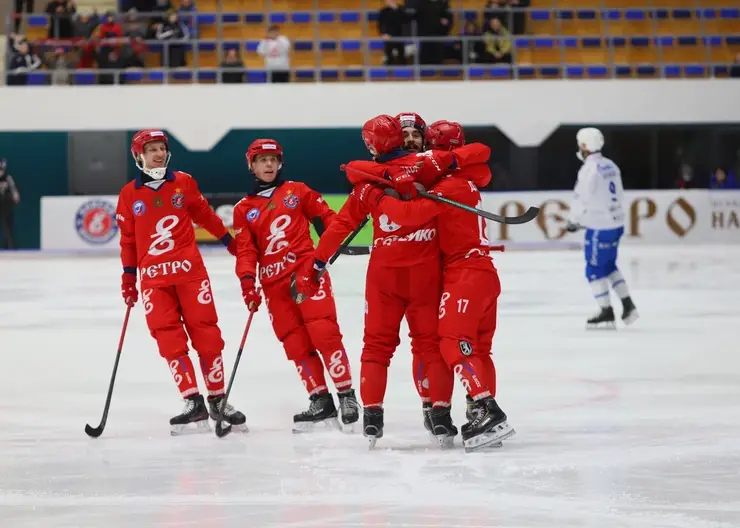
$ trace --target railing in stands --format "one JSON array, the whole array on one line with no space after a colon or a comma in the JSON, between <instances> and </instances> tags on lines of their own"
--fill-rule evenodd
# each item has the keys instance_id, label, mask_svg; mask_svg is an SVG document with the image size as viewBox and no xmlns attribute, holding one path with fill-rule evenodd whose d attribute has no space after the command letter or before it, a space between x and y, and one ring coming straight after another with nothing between
<instances>
[{"instance_id":1,"label":"railing in stands","mask_svg":"<svg viewBox=\"0 0 740 528\"><path fill-rule=\"evenodd\" d=\"M291 80L302 82L413 80L458 80L557 78L722 77L740 75L740 65L734 63L740 56L740 8L726 7L683 8L580 8L507 10L505 23L512 27L518 14L528 13L528 23L532 28L547 29L550 34L512 35L502 38L511 44L510 57L492 58L498 63L482 62L480 49L494 37L470 36L426 37L414 36L383 38L377 34L377 11L233 12L201 12L192 15L191 22L205 38L181 40L134 40L127 38L106 40L41 38L59 33L60 25L50 32L47 15L24 15L29 37L41 55L48 49L61 48L64 53L85 51L96 54L108 44L115 51L134 43L146 46L149 60L142 64L146 68L71 69L71 79L78 84L133 82L165 83L204 82L269 82L271 74L255 51L267 24L281 23L281 32L291 37ZM384 48L398 42L409 55L406 64L389 66L383 63ZM55 74L50 70L26 72L26 84L47 84ZM187 57L187 67L170 68L169 56L175 46L183 46ZM483 10L454 9L458 20L483 19ZM222 60L229 49L237 49L242 66L225 67ZM161 13L139 14L138 19L161 18ZM429 56L443 58L427 64ZM437 50L430 54L422 51L431 47ZM125 23L128 15L117 15ZM688 32L675 33L681 27Z\"/></svg>"}]
</instances>

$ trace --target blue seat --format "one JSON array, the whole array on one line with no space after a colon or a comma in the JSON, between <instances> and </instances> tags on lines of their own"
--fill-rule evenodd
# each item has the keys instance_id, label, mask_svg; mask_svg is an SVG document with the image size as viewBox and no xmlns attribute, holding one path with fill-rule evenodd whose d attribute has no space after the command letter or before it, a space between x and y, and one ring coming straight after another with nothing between
<instances>
[{"instance_id":1,"label":"blue seat","mask_svg":"<svg viewBox=\"0 0 740 528\"><path fill-rule=\"evenodd\" d=\"M601 12L603 20L612 21L619 21L622 17L622 11L615 9L606 9Z\"/></svg>"},{"instance_id":2,"label":"blue seat","mask_svg":"<svg viewBox=\"0 0 740 528\"><path fill-rule=\"evenodd\" d=\"M537 37L533 38L535 48L550 48L555 47L556 43L557 43L557 39Z\"/></svg>"},{"instance_id":3,"label":"blue seat","mask_svg":"<svg viewBox=\"0 0 740 528\"><path fill-rule=\"evenodd\" d=\"M224 41L222 44L222 48L225 52L226 51L233 49L238 51L239 50L241 46L239 41ZM255 44L254 51L256 51L257 47Z\"/></svg>"},{"instance_id":4,"label":"blue seat","mask_svg":"<svg viewBox=\"0 0 740 528\"><path fill-rule=\"evenodd\" d=\"M726 77L729 75L730 71L730 67L726 65L716 65L718 66L714 66L712 72L713 76L718 77Z\"/></svg>"},{"instance_id":5,"label":"blue seat","mask_svg":"<svg viewBox=\"0 0 740 528\"><path fill-rule=\"evenodd\" d=\"M340 23L353 23L351 24L359 23L361 18L360 13L355 11L341 11L339 17Z\"/></svg>"},{"instance_id":6,"label":"blue seat","mask_svg":"<svg viewBox=\"0 0 740 528\"><path fill-rule=\"evenodd\" d=\"M485 68L472 66L468 68L468 77L471 79L477 79L484 78L487 72Z\"/></svg>"},{"instance_id":7,"label":"blue seat","mask_svg":"<svg viewBox=\"0 0 740 528\"><path fill-rule=\"evenodd\" d=\"M420 76L422 79L427 78L431 78L436 77L437 73L436 69L425 68L421 68L420 71Z\"/></svg>"},{"instance_id":8,"label":"blue seat","mask_svg":"<svg viewBox=\"0 0 740 528\"><path fill-rule=\"evenodd\" d=\"M577 18L580 20L595 20L596 18L596 11L594 10L578 10L577 13Z\"/></svg>"},{"instance_id":9,"label":"blue seat","mask_svg":"<svg viewBox=\"0 0 740 528\"><path fill-rule=\"evenodd\" d=\"M692 11L688 9L674 9L671 14L672 18L677 19L691 19L692 17Z\"/></svg>"},{"instance_id":10,"label":"blue seat","mask_svg":"<svg viewBox=\"0 0 740 528\"><path fill-rule=\"evenodd\" d=\"M631 77L632 75L632 67L629 65L616 65L615 68L615 75L618 77Z\"/></svg>"},{"instance_id":11,"label":"blue seat","mask_svg":"<svg viewBox=\"0 0 740 528\"><path fill-rule=\"evenodd\" d=\"M563 47L568 48L577 48L579 43L579 39L575 37L566 37L562 39L562 43Z\"/></svg>"},{"instance_id":12,"label":"blue seat","mask_svg":"<svg viewBox=\"0 0 740 528\"><path fill-rule=\"evenodd\" d=\"M197 24L202 25L211 25L217 23L217 18L215 14L211 13L197 13L196 18Z\"/></svg>"},{"instance_id":13,"label":"blue seat","mask_svg":"<svg viewBox=\"0 0 740 528\"><path fill-rule=\"evenodd\" d=\"M192 72L190 71L175 71L171 73L174 80L184 81L188 80L192 80L193 76Z\"/></svg>"},{"instance_id":14,"label":"blue seat","mask_svg":"<svg viewBox=\"0 0 740 528\"><path fill-rule=\"evenodd\" d=\"M727 36L726 39L726 44L729 46L736 46L740 45L740 35L737 35L733 36Z\"/></svg>"},{"instance_id":15,"label":"blue seat","mask_svg":"<svg viewBox=\"0 0 740 528\"><path fill-rule=\"evenodd\" d=\"M583 78L585 74L585 70L583 66L566 66L566 78Z\"/></svg>"},{"instance_id":16,"label":"blue seat","mask_svg":"<svg viewBox=\"0 0 740 528\"><path fill-rule=\"evenodd\" d=\"M234 13L223 13L221 16L222 23L237 23L241 21L240 18L242 17L238 14Z\"/></svg>"},{"instance_id":17,"label":"blue seat","mask_svg":"<svg viewBox=\"0 0 740 528\"><path fill-rule=\"evenodd\" d=\"M377 22L379 19L379 12L378 10L374 10L368 13L367 14L367 18L369 22Z\"/></svg>"},{"instance_id":18,"label":"blue seat","mask_svg":"<svg viewBox=\"0 0 740 528\"><path fill-rule=\"evenodd\" d=\"M247 13L245 16L245 23L250 24L263 24L265 18L263 13Z\"/></svg>"},{"instance_id":19,"label":"blue seat","mask_svg":"<svg viewBox=\"0 0 740 528\"><path fill-rule=\"evenodd\" d=\"M388 69L384 68L371 68L369 71L369 76L371 80L387 79L389 75Z\"/></svg>"},{"instance_id":20,"label":"blue seat","mask_svg":"<svg viewBox=\"0 0 740 528\"><path fill-rule=\"evenodd\" d=\"M143 72L131 71L124 71L121 75L121 79L127 82L141 82L144 78Z\"/></svg>"},{"instance_id":21,"label":"blue seat","mask_svg":"<svg viewBox=\"0 0 740 528\"><path fill-rule=\"evenodd\" d=\"M313 51L314 41L312 40L296 40L293 44L294 51L298 52L309 51Z\"/></svg>"},{"instance_id":22,"label":"blue seat","mask_svg":"<svg viewBox=\"0 0 740 528\"><path fill-rule=\"evenodd\" d=\"M27 19L28 25L31 27L43 27L47 26L48 20L47 15L30 15Z\"/></svg>"},{"instance_id":23,"label":"blue seat","mask_svg":"<svg viewBox=\"0 0 740 528\"><path fill-rule=\"evenodd\" d=\"M530 16L533 21L545 21L549 20L551 15L551 10L546 10L534 9L529 11Z\"/></svg>"},{"instance_id":24,"label":"blue seat","mask_svg":"<svg viewBox=\"0 0 740 528\"><path fill-rule=\"evenodd\" d=\"M414 78L414 68L399 67L401 68L393 68L392 73L393 78L400 79L404 79L406 80Z\"/></svg>"},{"instance_id":25,"label":"blue seat","mask_svg":"<svg viewBox=\"0 0 740 528\"><path fill-rule=\"evenodd\" d=\"M661 20L667 20L669 17L669 11L666 9L657 9L651 12L652 18L658 19Z\"/></svg>"},{"instance_id":26,"label":"blue seat","mask_svg":"<svg viewBox=\"0 0 740 528\"><path fill-rule=\"evenodd\" d=\"M722 37L720 36L705 36L707 37L703 37L703 39L704 45L712 47L717 47L722 46Z\"/></svg>"},{"instance_id":27,"label":"blue seat","mask_svg":"<svg viewBox=\"0 0 740 528\"><path fill-rule=\"evenodd\" d=\"M509 65L500 64L502 65L495 65L490 68L489 72L492 77L497 79L510 78L512 73L512 67Z\"/></svg>"},{"instance_id":28,"label":"blue seat","mask_svg":"<svg viewBox=\"0 0 740 528\"><path fill-rule=\"evenodd\" d=\"M362 79L364 76L364 71L361 69L348 69L343 72L346 79Z\"/></svg>"},{"instance_id":29,"label":"blue seat","mask_svg":"<svg viewBox=\"0 0 740 528\"><path fill-rule=\"evenodd\" d=\"M343 52L356 52L361 51L362 47L362 43L360 40L353 39L349 40L344 40L340 41L340 47Z\"/></svg>"},{"instance_id":30,"label":"blue seat","mask_svg":"<svg viewBox=\"0 0 740 528\"><path fill-rule=\"evenodd\" d=\"M268 79L267 71L263 70L247 70L246 75L246 79L247 83L267 83L267 77Z\"/></svg>"},{"instance_id":31,"label":"blue seat","mask_svg":"<svg viewBox=\"0 0 740 528\"><path fill-rule=\"evenodd\" d=\"M477 21L478 17L478 12L474 10L464 10L463 13L463 20L468 21Z\"/></svg>"},{"instance_id":32,"label":"blue seat","mask_svg":"<svg viewBox=\"0 0 740 528\"><path fill-rule=\"evenodd\" d=\"M312 18L312 14L309 12L295 12L291 13L291 23L300 24L307 24L311 22Z\"/></svg>"},{"instance_id":33,"label":"blue seat","mask_svg":"<svg viewBox=\"0 0 740 528\"><path fill-rule=\"evenodd\" d=\"M274 24L281 25L285 24L288 20L288 13L277 12L279 13L268 13L268 20L270 24Z\"/></svg>"},{"instance_id":34,"label":"blue seat","mask_svg":"<svg viewBox=\"0 0 740 528\"><path fill-rule=\"evenodd\" d=\"M722 8L719 13L721 19L736 19L740 18L740 8Z\"/></svg>"},{"instance_id":35,"label":"blue seat","mask_svg":"<svg viewBox=\"0 0 740 528\"><path fill-rule=\"evenodd\" d=\"M374 39L369 41L369 49L372 51L382 51L384 48L384 44L382 40L381 40Z\"/></svg>"},{"instance_id":36,"label":"blue seat","mask_svg":"<svg viewBox=\"0 0 740 528\"><path fill-rule=\"evenodd\" d=\"M665 65L663 69L663 73L664 77L671 78L681 77L682 69L680 65L672 64L668 64L670 65Z\"/></svg>"},{"instance_id":37,"label":"blue seat","mask_svg":"<svg viewBox=\"0 0 740 528\"><path fill-rule=\"evenodd\" d=\"M255 53L257 50L259 45L259 41L257 40L251 40L245 42L245 50L248 52Z\"/></svg>"},{"instance_id":38,"label":"blue seat","mask_svg":"<svg viewBox=\"0 0 740 528\"><path fill-rule=\"evenodd\" d=\"M216 49L217 43L213 42L207 42L199 41L197 47L199 51L215 51Z\"/></svg>"},{"instance_id":39,"label":"blue seat","mask_svg":"<svg viewBox=\"0 0 740 528\"><path fill-rule=\"evenodd\" d=\"M588 77L606 77L609 73L609 68L604 65L591 65L587 66Z\"/></svg>"},{"instance_id":40,"label":"blue seat","mask_svg":"<svg viewBox=\"0 0 740 528\"><path fill-rule=\"evenodd\" d=\"M650 45L650 38L648 37L634 37L629 40L631 41L630 42L631 46L638 47L646 47Z\"/></svg>"},{"instance_id":41,"label":"blue seat","mask_svg":"<svg viewBox=\"0 0 740 528\"><path fill-rule=\"evenodd\" d=\"M77 85L95 85L97 82L97 76L95 73L85 72L74 72L74 83Z\"/></svg>"},{"instance_id":42,"label":"blue seat","mask_svg":"<svg viewBox=\"0 0 740 528\"><path fill-rule=\"evenodd\" d=\"M532 66L519 66L517 69L517 73L519 78L533 78L536 74L536 69Z\"/></svg>"},{"instance_id":43,"label":"blue seat","mask_svg":"<svg viewBox=\"0 0 740 528\"><path fill-rule=\"evenodd\" d=\"M199 82L204 81L217 81L218 77L218 72L214 70L200 70L197 74L197 79Z\"/></svg>"},{"instance_id":44,"label":"blue seat","mask_svg":"<svg viewBox=\"0 0 740 528\"><path fill-rule=\"evenodd\" d=\"M573 15L575 15L574 11L568 10L559 10L557 13L557 18L561 20L572 20L576 17Z\"/></svg>"},{"instance_id":45,"label":"blue seat","mask_svg":"<svg viewBox=\"0 0 740 528\"><path fill-rule=\"evenodd\" d=\"M625 20L646 20L646 14L644 10L636 9L628 9L625 13Z\"/></svg>"},{"instance_id":46,"label":"blue seat","mask_svg":"<svg viewBox=\"0 0 740 528\"><path fill-rule=\"evenodd\" d=\"M335 80L339 80L339 70L335 69L322 69L320 73L320 77L322 81Z\"/></svg>"},{"instance_id":47,"label":"blue seat","mask_svg":"<svg viewBox=\"0 0 740 528\"><path fill-rule=\"evenodd\" d=\"M295 70L295 76L296 80L307 81L311 81L315 80L315 70L308 68L301 68Z\"/></svg>"},{"instance_id":48,"label":"blue seat","mask_svg":"<svg viewBox=\"0 0 740 528\"><path fill-rule=\"evenodd\" d=\"M702 77L706 76L706 66L699 64L689 64L684 66L684 75L688 77Z\"/></svg>"},{"instance_id":49,"label":"blue seat","mask_svg":"<svg viewBox=\"0 0 740 528\"><path fill-rule=\"evenodd\" d=\"M319 19L319 23L324 24L331 24L335 22L335 20L336 16L334 12L319 12L318 19Z\"/></svg>"},{"instance_id":50,"label":"blue seat","mask_svg":"<svg viewBox=\"0 0 740 528\"><path fill-rule=\"evenodd\" d=\"M454 67L452 68L446 68L441 71L442 77L459 77L463 75L463 72L461 68Z\"/></svg>"},{"instance_id":51,"label":"blue seat","mask_svg":"<svg viewBox=\"0 0 740 528\"><path fill-rule=\"evenodd\" d=\"M626 38L624 37L613 37L609 39L609 44L613 47L617 48L618 47L625 47L627 42Z\"/></svg>"},{"instance_id":52,"label":"blue seat","mask_svg":"<svg viewBox=\"0 0 740 528\"><path fill-rule=\"evenodd\" d=\"M638 65L636 69L637 76L638 75L645 76L654 76L656 73L656 69L654 65Z\"/></svg>"},{"instance_id":53,"label":"blue seat","mask_svg":"<svg viewBox=\"0 0 740 528\"><path fill-rule=\"evenodd\" d=\"M162 82L164 81L165 77L165 72L161 70L151 70L147 72L147 78L149 81Z\"/></svg>"},{"instance_id":54,"label":"blue seat","mask_svg":"<svg viewBox=\"0 0 740 528\"><path fill-rule=\"evenodd\" d=\"M655 39L655 45L663 47L669 47L673 46L675 42L675 38L671 36L661 36L656 38Z\"/></svg>"},{"instance_id":55,"label":"blue seat","mask_svg":"<svg viewBox=\"0 0 740 528\"><path fill-rule=\"evenodd\" d=\"M336 51L338 45L337 41L333 40L323 40L319 42L319 47L321 51Z\"/></svg>"},{"instance_id":56,"label":"blue seat","mask_svg":"<svg viewBox=\"0 0 740 528\"><path fill-rule=\"evenodd\" d=\"M514 47L517 49L529 49L531 46L531 39L524 37L519 37L514 39Z\"/></svg>"},{"instance_id":57,"label":"blue seat","mask_svg":"<svg viewBox=\"0 0 740 528\"><path fill-rule=\"evenodd\" d=\"M598 48L602 47L602 41L600 38L588 37L584 37L581 41L582 47L587 48Z\"/></svg>"},{"instance_id":58,"label":"blue seat","mask_svg":"<svg viewBox=\"0 0 740 528\"><path fill-rule=\"evenodd\" d=\"M541 66L539 72L540 70L540 75L545 76L556 76L560 75L560 67L558 66L554 66L548 65L546 66Z\"/></svg>"}]
</instances>

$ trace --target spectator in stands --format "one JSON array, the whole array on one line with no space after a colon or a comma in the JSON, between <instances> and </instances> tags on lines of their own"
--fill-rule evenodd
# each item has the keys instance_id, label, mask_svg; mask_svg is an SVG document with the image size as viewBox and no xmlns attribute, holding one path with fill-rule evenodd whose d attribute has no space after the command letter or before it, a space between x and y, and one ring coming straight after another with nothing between
<instances>
[{"instance_id":1,"label":"spectator in stands","mask_svg":"<svg viewBox=\"0 0 740 528\"><path fill-rule=\"evenodd\" d=\"M189 32L186 26L179 20L177 12L173 10L168 13L167 21L156 25L156 39L163 41L167 41L162 56L163 57L162 66L172 68L180 68L186 66L186 51L184 43L189 37Z\"/></svg>"},{"instance_id":2,"label":"spectator in stands","mask_svg":"<svg viewBox=\"0 0 740 528\"><path fill-rule=\"evenodd\" d=\"M513 21L513 26L507 26L511 33L518 35L524 34L526 29L527 10L530 6L530 0L509 0L509 4L513 11L512 19Z\"/></svg>"},{"instance_id":3,"label":"spectator in stands","mask_svg":"<svg viewBox=\"0 0 740 528\"><path fill-rule=\"evenodd\" d=\"M490 19L494 18L498 18L507 29L513 27L513 22L511 19L511 11L509 8L509 0L488 0L484 6L483 15L483 27L485 28L489 27Z\"/></svg>"},{"instance_id":4,"label":"spectator in stands","mask_svg":"<svg viewBox=\"0 0 740 528\"><path fill-rule=\"evenodd\" d=\"M266 37L259 42L257 50L258 54L264 57L264 65L270 76L270 82L277 83L285 83L290 81L290 49L291 45L289 39L285 36L280 34L279 27L275 25L270 25L268 29Z\"/></svg>"},{"instance_id":5,"label":"spectator in stands","mask_svg":"<svg viewBox=\"0 0 740 528\"><path fill-rule=\"evenodd\" d=\"M737 189L738 187L736 176L732 171L727 172L722 168L718 168L711 174L709 189Z\"/></svg>"},{"instance_id":6,"label":"spectator in stands","mask_svg":"<svg viewBox=\"0 0 740 528\"><path fill-rule=\"evenodd\" d=\"M14 17L14 30L16 33L19 32L23 19L24 12L30 14L34 12L34 0L15 0Z\"/></svg>"},{"instance_id":7,"label":"spectator in stands","mask_svg":"<svg viewBox=\"0 0 740 528\"><path fill-rule=\"evenodd\" d=\"M482 63L496 64L503 63L512 63L512 58L511 53L512 45L510 35L507 29L503 27L501 21L497 18L490 18L489 25L483 36L485 45L485 49L482 51L480 61Z\"/></svg>"},{"instance_id":8,"label":"spectator in stands","mask_svg":"<svg viewBox=\"0 0 740 528\"><path fill-rule=\"evenodd\" d=\"M51 71L49 81L51 85L69 85L73 84L73 79L70 70L74 69L79 61L78 57L68 57L63 48L57 47L51 53L43 54L42 60L47 69Z\"/></svg>"},{"instance_id":9,"label":"spectator in stands","mask_svg":"<svg viewBox=\"0 0 740 528\"><path fill-rule=\"evenodd\" d=\"M730 77L735 78L740 78L740 53L738 53L735 57L735 62L733 66L731 67L730 72Z\"/></svg>"},{"instance_id":10,"label":"spectator in stands","mask_svg":"<svg viewBox=\"0 0 740 528\"><path fill-rule=\"evenodd\" d=\"M7 43L9 54L18 51L19 47L22 43L27 42L27 38L24 35L15 33L10 33L8 36L8 45Z\"/></svg>"},{"instance_id":11,"label":"spectator in stands","mask_svg":"<svg viewBox=\"0 0 740 528\"><path fill-rule=\"evenodd\" d=\"M78 13L74 19L73 24L73 37L78 38L86 39L90 38L96 28L97 28L100 21L99 17L96 11L92 11L94 12L91 14Z\"/></svg>"},{"instance_id":12,"label":"spectator in stands","mask_svg":"<svg viewBox=\"0 0 740 528\"><path fill-rule=\"evenodd\" d=\"M459 61L463 64L473 63L478 62L484 50L482 39L480 39L481 33L475 21L469 19L465 24L459 36L466 37L466 39L455 42L453 46L454 55L454 59Z\"/></svg>"},{"instance_id":13,"label":"spectator in stands","mask_svg":"<svg viewBox=\"0 0 740 528\"><path fill-rule=\"evenodd\" d=\"M40 58L30 50L28 42L22 41L17 47L16 51L12 55L8 66L7 81L7 86L19 86L27 84L28 77L28 73L36 70L40 68L42 64Z\"/></svg>"},{"instance_id":14,"label":"spectator in stands","mask_svg":"<svg viewBox=\"0 0 740 528\"><path fill-rule=\"evenodd\" d=\"M449 35L452 28L452 16L449 5L449 0L421 0L418 4L418 8L416 15L418 35L424 37L443 37ZM419 51L419 62L422 64L441 64L444 57L444 53L445 45L443 41L428 40L420 42Z\"/></svg>"},{"instance_id":15,"label":"spectator in stands","mask_svg":"<svg viewBox=\"0 0 740 528\"><path fill-rule=\"evenodd\" d=\"M0 229L3 234L3 249L15 249L13 234L13 210L20 202L20 194L14 180L8 171L7 159L0 159Z\"/></svg>"},{"instance_id":16,"label":"spectator in stands","mask_svg":"<svg viewBox=\"0 0 740 528\"><path fill-rule=\"evenodd\" d=\"M146 20L142 17L140 17L136 9L132 9L127 12L122 25L124 36L131 38L146 38L148 31L148 25Z\"/></svg>"},{"instance_id":17,"label":"spectator in stands","mask_svg":"<svg viewBox=\"0 0 740 528\"><path fill-rule=\"evenodd\" d=\"M226 84L237 83L243 83L245 75L245 65L236 48L231 48L227 50L226 54L220 66L225 70L222 73L222 82Z\"/></svg>"},{"instance_id":18,"label":"spectator in stands","mask_svg":"<svg viewBox=\"0 0 740 528\"><path fill-rule=\"evenodd\" d=\"M119 61L120 67L124 69L131 68L144 68L145 64L144 57L148 49L143 37L132 37L121 47Z\"/></svg>"},{"instance_id":19,"label":"spectator in stands","mask_svg":"<svg viewBox=\"0 0 740 528\"><path fill-rule=\"evenodd\" d=\"M192 0L181 0L181 4L178 10L179 18L187 27L190 33L191 37L197 39L198 37L198 29L196 12L196 8Z\"/></svg>"},{"instance_id":20,"label":"spectator in stands","mask_svg":"<svg viewBox=\"0 0 740 528\"><path fill-rule=\"evenodd\" d=\"M408 22L409 17L404 6L399 4L397 0L386 0L386 6L379 11L378 26L378 31L383 39L398 38L403 36L404 25ZM384 44L385 60L385 65L406 65L405 49L405 45L403 41L391 41L387 40Z\"/></svg>"},{"instance_id":21,"label":"spectator in stands","mask_svg":"<svg viewBox=\"0 0 740 528\"><path fill-rule=\"evenodd\" d=\"M71 39L73 36L73 27L72 23L76 10L76 5L75 0L50 0L45 11L50 17L50 21L48 35L49 39Z\"/></svg>"}]
</instances>

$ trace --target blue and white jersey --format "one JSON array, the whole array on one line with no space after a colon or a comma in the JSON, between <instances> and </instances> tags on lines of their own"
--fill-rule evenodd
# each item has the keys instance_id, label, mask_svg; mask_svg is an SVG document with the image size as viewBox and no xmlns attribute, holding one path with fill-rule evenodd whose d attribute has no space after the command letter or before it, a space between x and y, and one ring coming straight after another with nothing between
<instances>
[{"instance_id":1,"label":"blue and white jersey","mask_svg":"<svg viewBox=\"0 0 740 528\"><path fill-rule=\"evenodd\" d=\"M587 228L595 230L616 229L624 226L623 196L624 192L620 170L614 162L598 153L593 153L586 158L579 172L574 194L574 199L570 207L569 221Z\"/></svg>"}]
</instances>

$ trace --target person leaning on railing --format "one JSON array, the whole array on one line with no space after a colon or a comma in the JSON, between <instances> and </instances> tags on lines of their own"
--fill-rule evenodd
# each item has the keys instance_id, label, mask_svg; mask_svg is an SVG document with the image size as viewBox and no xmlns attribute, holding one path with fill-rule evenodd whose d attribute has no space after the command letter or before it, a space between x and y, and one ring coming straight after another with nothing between
<instances>
[{"instance_id":1,"label":"person leaning on railing","mask_svg":"<svg viewBox=\"0 0 740 528\"><path fill-rule=\"evenodd\" d=\"M29 72L34 71L40 68L42 64L40 59L30 48L28 42L22 41L16 45L16 50L12 55L8 66L7 75L7 86L17 86L26 85Z\"/></svg>"},{"instance_id":2,"label":"person leaning on railing","mask_svg":"<svg viewBox=\"0 0 740 528\"><path fill-rule=\"evenodd\" d=\"M481 54L480 63L511 63L512 59L511 53L512 45L509 31L504 27L498 18L491 18L489 21L489 26L483 36L485 48Z\"/></svg>"}]
</instances>

